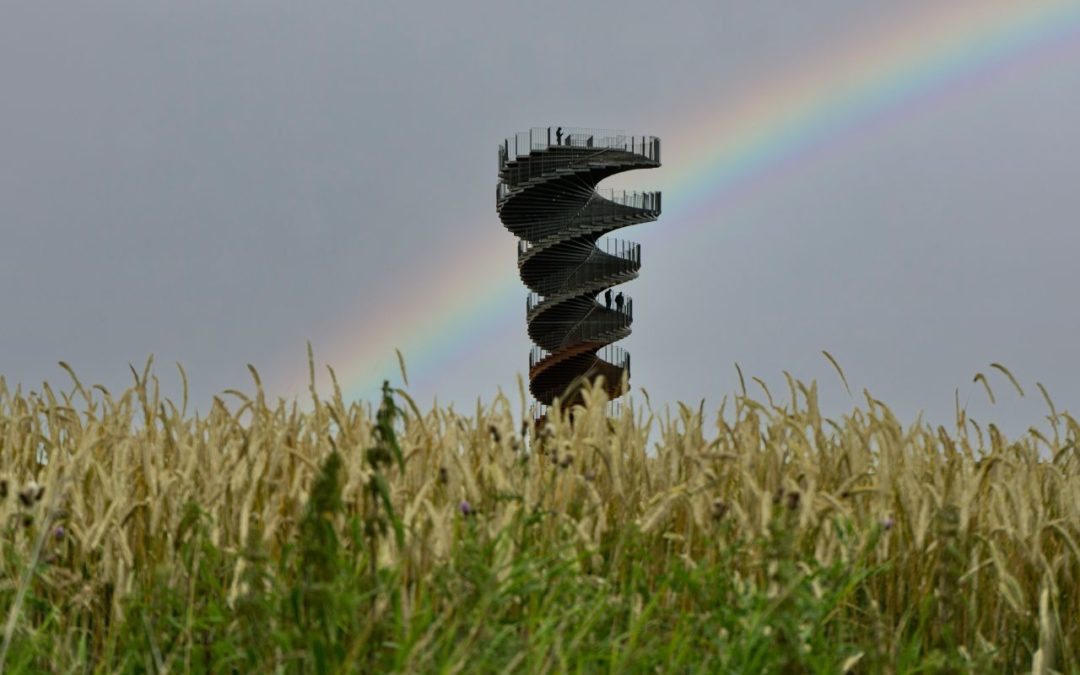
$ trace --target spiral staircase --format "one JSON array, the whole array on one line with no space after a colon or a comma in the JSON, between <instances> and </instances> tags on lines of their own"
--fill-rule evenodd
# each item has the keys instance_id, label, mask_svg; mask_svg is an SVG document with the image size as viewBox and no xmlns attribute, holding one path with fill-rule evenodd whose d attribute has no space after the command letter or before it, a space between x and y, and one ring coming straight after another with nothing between
<instances>
[{"instance_id":1,"label":"spiral staircase","mask_svg":"<svg viewBox=\"0 0 1080 675\"><path fill-rule=\"evenodd\" d=\"M633 301L619 293L611 303L609 289L636 278L640 267L640 245L603 236L619 228L656 220L660 213L660 193L615 191L596 188L603 179L623 171L660 166L660 142L658 138L579 128L545 127L514 135L498 147L499 178L496 206L501 221L518 239L518 266L521 279L531 291L526 301L527 333L534 344L529 363L530 392L545 411L557 399L565 406L579 401L581 388L601 376L611 400L622 395L630 372L630 354L611 344L631 334Z\"/></svg>"}]
</instances>

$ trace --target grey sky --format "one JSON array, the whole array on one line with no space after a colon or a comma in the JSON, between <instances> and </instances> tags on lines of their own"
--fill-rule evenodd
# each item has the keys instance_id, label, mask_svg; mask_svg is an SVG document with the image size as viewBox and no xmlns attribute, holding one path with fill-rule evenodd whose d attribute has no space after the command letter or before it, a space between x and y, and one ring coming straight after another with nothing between
<instances>
[{"instance_id":1,"label":"grey sky","mask_svg":"<svg viewBox=\"0 0 1080 675\"><path fill-rule=\"evenodd\" d=\"M506 283L516 283L513 241L494 215L495 143L512 132L546 124L617 128L665 138L694 106L718 106L756 81L788 70L896 13L896 3L877 1L643 3L417 3L139 2L7 3L0 15L0 371L12 383L64 382L57 360L69 361L84 379L120 389L130 381L127 366L155 353L161 378L175 392L174 360L187 367L197 402L227 387L249 388L245 364L254 363L275 394L295 395L288 387L305 370L305 342L311 339L319 357L352 315L377 320L389 297L422 307L439 280L425 276L466 241L488 236L505 241ZM645 386L656 403L707 398L711 404L737 387L734 361L781 392L784 369L803 379L817 378L833 411L851 405L820 349L837 356L856 390L866 387L909 419L922 408L936 421L948 421L956 387L979 418L1001 417L1020 430L1042 415L1033 382L1043 381L1060 406L1075 408L1080 397L1080 311L1076 310L1080 153L1080 71L1076 50L921 103L704 218L668 237L669 217L619 234L644 243L642 275L626 289L634 296L634 385ZM522 308L496 334L477 335L485 349L462 351L430 374L416 373L414 395L468 406L514 384L528 353ZM994 360L1007 364L1029 389L1024 402L992 375L1000 401L993 411L970 378ZM665 187L665 177L695 148L667 143L664 168L610 184Z\"/></svg>"}]
</instances>

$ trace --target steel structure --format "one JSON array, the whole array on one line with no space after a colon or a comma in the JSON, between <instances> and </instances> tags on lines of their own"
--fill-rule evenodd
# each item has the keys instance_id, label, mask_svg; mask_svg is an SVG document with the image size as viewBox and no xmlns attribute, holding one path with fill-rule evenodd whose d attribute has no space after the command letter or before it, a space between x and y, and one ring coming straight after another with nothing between
<instances>
[{"instance_id":1,"label":"steel structure","mask_svg":"<svg viewBox=\"0 0 1080 675\"><path fill-rule=\"evenodd\" d=\"M630 370L630 354L611 344L629 335L633 314L632 300L620 293L612 297L611 288L636 278L640 267L640 244L601 237L621 227L657 220L661 206L660 192L632 192L597 189L598 182L621 171L660 166L660 141L657 137L629 136L619 132L562 127L545 127L514 135L499 146L496 208L503 225L518 238L518 266L521 279L531 292L526 299L526 318L529 337L535 344L529 359L530 392L545 409L558 397L564 405L577 401L581 386L601 376L612 400L623 394Z\"/></svg>"}]
</instances>

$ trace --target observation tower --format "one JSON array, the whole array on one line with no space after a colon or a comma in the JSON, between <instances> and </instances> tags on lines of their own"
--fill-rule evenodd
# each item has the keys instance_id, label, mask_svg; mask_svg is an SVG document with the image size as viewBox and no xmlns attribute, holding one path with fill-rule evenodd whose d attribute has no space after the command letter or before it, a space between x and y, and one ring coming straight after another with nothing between
<instances>
[{"instance_id":1,"label":"observation tower","mask_svg":"<svg viewBox=\"0 0 1080 675\"><path fill-rule=\"evenodd\" d=\"M640 244L603 236L617 229L658 219L661 208L660 192L630 192L596 188L600 181L618 172L660 166L660 141L657 137L627 135L620 132L564 127L542 127L507 138L498 148L497 212L504 226L518 238L518 266L520 277L530 292L526 300L526 319L529 337L534 344L529 359L530 392L541 405L541 415L558 398L562 407L579 402L581 388L601 376L611 400L625 394L630 372L630 354L612 344L632 333L633 301L615 287L637 277L640 266Z\"/></svg>"}]
</instances>

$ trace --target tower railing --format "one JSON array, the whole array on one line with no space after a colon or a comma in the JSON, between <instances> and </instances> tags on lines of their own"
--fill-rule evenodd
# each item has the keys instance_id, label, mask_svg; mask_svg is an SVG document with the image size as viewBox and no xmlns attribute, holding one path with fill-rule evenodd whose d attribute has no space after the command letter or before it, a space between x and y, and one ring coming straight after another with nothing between
<instances>
[{"instance_id":1,"label":"tower railing","mask_svg":"<svg viewBox=\"0 0 1080 675\"><path fill-rule=\"evenodd\" d=\"M625 372L628 377L630 374L630 354L623 348L612 345L607 345L597 352L597 356L604 361L614 365Z\"/></svg>"},{"instance_id":2,"label":"tower railing","mask_svg":"<svg viewBox=\"0 0 1080 675\"><path fill-rule=\"evenodd\" d=\"M549 356L550 352L538 346L534 345L530 348L529 363L530 369L536 366L541 361Z\"/></svg>"},{"instance_id":3,"label":"tower railing","mask_svg":"<svg viewBox=\"0 0 1080 675\"><path fill-rule=\"evenodd\" d=\"M633 318L633 301L632 297L620 292L616 297L620 295L624 298L621 307L616 299L613 305L608 305L606 300L602 300L604 294L598 294L594 300L598 304L603 303L605 309L625 314L631 319ZM545 301L545 296L535 292L530 291L527 295L526 300L526 314L531 314L535 308Z\"/></svg>"},{"instance_id":4,"label":"tower railing","mask_svg":"<svg viewBox=\"0 0 1080 675\"><path fill-rule=\"evenodd\" d=\"M660 211L660 191L636 191L616 190L608 188L599 188L594 191L602 199L619 206L650 211Z\"/></svg>"},{"instance_id":5,"label":"tower railing","mask_svg":"<svg viewBox=\"0 0 1080 675\"><path fill-rule=\"evenodd\" d=\"M609 188L596 188L593 197L589 203L589 207L602 209L606 205L612 205L649 211L660 211L661 207L660 199L662 194L657 191L637 191L617 190ZM501 182L497 183L497 202L503 199L510 193L510 188L506 183Z\"/></svg>"},{"instance_id":6,"label":"tower railing","mask_svg":"<svg viewBox=\"0 0 1080 675\"><path fill-rule=\"evenodd\" d=\"M622 239L606 237L595 241L587 255L579 262L579 266L591 261L599 254L620 258L624 260L640 264L640 244Z\"/></svg>"},{"instance_id":7,"label":"tower railing","mask_svg":"<svg viewBox=\"0 0 1080 675\"><path fill-rule=\"evenodd\" d=\"M604 191L599 192L578 210L562 215L545 214L537 217L535 221L515 221L515 230L520 238L518 242L518 256L523 256L541 243L555 243L575 229L585 232L604 232L639 221L646 222L660 212L661 201L660 192ZM606 219L623 219L627 221L621 223Z\"/></svg>"},{"instance_id":8,"label":"tower railing","mask_svg":"<svg viewBox=\"0 0 1080 675\"><path fill-rule=\"evenodd\" d=\"M526 300L526 314L531 313L534 308L544 300L544 296L531 290L527 295Z\"/></svg>"},{"instance_id":9,"label":"tower railing","mask_svg":"<svg viewBox=\"0 0 1080 675\"><path fill-rule=\"evenodd\" d=\"M539 345L553 347L562 347L609 338L617 331L628 329L632 322L632 305L625 303L622 307L606 309L601 306L594 306L583 316L576 319L557 321L545 321L541 327L543 332L532 333L533 340Z\"/></svg>"},{"instance_id":10,"label":"tower railing","mask_svg":"<svg viewBox=\"0 0 1080 675\"><path fill-rule=\"evenodd\" d=\"M621 416L623 407L621 399L614 399L608 401L605 407L605 412L608 417L617 418ZM551 407L538 402L534 402L532 409L533 420L536 421L546 418Z\"/></svg>"},{"instance_id":11,"label":"tower railing","mask_svg":"<svg viewBox=\"0 0 1080 675\"><path fill-rule=\"evenodd\" d=\"M609 344L597 351L595 355L598 360L604 361L630 374L630 357L628 352L620 347ZM532 368L551 355L551 352L538 346L534 345L530 348L529 365Z\"/></svg>"},{"instance_id":12,"label":"tower railing","mask_svg":"<svg viewBox=\"0 0 1080 675\"><path fill-rule=\"evenodd\" d=\"M660 139L654 136L639 136L627 135L624 131L573 127L534 127L526 132L520 132L506 139L499 147L499 170L509 161L527 156L533 152L555 148L611 149L621 150L645 157L656 162L660 162Z\"/></svg>"},{"instance_id":13,"label":"tower railing","mask_svg":"<svg viewBox=\"0 0 1080 675\"><path fill-rule=\"evenodd\" d=\"M582 283L587 283L601 277L622 275L636 271L640 265L640 244L618 239L604 239L598 241L591 251L562 280L548 279L534 286L539 292L551 295L576 286Z\"/></svg>"},{"instance_id":14,"label":"tower railing","mask_svg":"<svg viewBox=\"0 0 1080 675\"><path fill-rule=\"evenodd\" d=\"M629 261L640 264L640 244L623 239L606 237L598 240L595 245L595 250L608 255L617 257Z\"/></svg>"}]
</instances>

